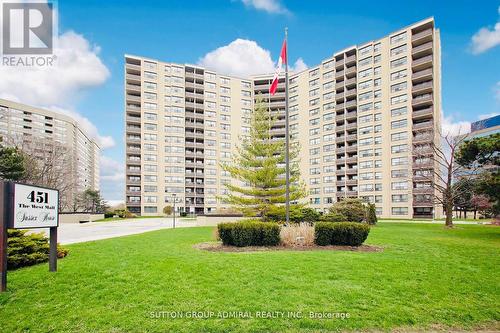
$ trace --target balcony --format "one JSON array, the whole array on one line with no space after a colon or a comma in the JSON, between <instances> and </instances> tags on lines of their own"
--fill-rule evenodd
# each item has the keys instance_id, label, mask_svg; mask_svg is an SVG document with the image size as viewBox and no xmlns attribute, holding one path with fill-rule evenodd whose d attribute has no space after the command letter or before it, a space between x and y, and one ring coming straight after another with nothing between
<instances>
[{"instance_id":1,"label":"balcony","mask_svg":"<svg viewBox=\"0 0 500 333\"><path fill-rule=\"evenodd\" d=\"M347 185L349 186L353 186L357 185L358 182L357 179L348 179L346 182Z\"/></svg>"},{"instance_id":2,"label":"balcony","mask_svg":"<svg viewBox=\"0 0 500 333\"><path fill-rule=\"evenodd\" d=\"M356 79L356 77L352 77L354 78L351 78L345 81L345 86L349 88L351 87L355 87L357 82Z\"/></svg>"},{"instance_id":3,"label":"balcony","mask_svg":"<svg viewBox=\"0 0 500 333\"><path fill-rule=\"evenodd\" d=\"M429 55L413 60L412 64L412 68L415 70L420 70L432 67L433 63L433 55Z\"/></svg>"},{"instance_id":4,"label":"balcony","mask_svg":"<svg viewBox=\"0 0 500 333\"><path fill-rule=\"evenodd\" d=\"M428 121L426 122L414 123L412 127L414 130L431 129L433 128L434 124L432 121Z\"/></svg>"},{"instance_id":5,"label":"balcony","mask_svg":"<svg viewBox=\"0 0 500 333\"><path fill-rule=\"evenodd\" d=\"M141 71L141 66L136 64L126 63L126 69L136 70L137 71Z\"/></svg>"},{"instance_id":6,"label":"balcony","mask_svg":"<svg viewBox=\"0 0 500 333\"><path fill-rule=\"evenodd\" d=\"M141 85L137 84L131 84L127 83L126 86L128 92L128 90L132 91L136 91L140 92L141 90Z\"/></svg>"},{"instance_id":7,"label":"balcony","mask_svg":"<svg viewBox=\"0 0 500 333\"><path fill-rule=\"evenodd\" d=\"M337 147L336 149L336 153L338 154L342 154L345 153L345 147ZM343 158L338 158L340 159L336 159L339 160L343 160ZM341 165L343 163L342 161Z\"/></svg>"},{"instance_id":8,"label":"balcony","mask_svg":"<svg viewBox=\"0 0 500 333\"><path fill-rule=\"evenodd\" d=\"M429 107L415 111L412 112L412 118L415 119L419 119L431 117L433 116L434 112L433 106L429 106Z\"/></svg>"},{"instance_id":9,"label":"balcony","mask_svg":"<svg viewBox=\"0 0 500 333\"><path fill-rule=\"evenodd\" d=\"M357 100L355 99L348 101L345 103L345 108L349 110L355 109L357 105Z\"/></svg>"},{"instance_id":10,"label":"balcony","mask_svg":"<svg viewBox=\"0 0 500 333\"><path fill-rule=\"evenodd\" d=\"M126 126L126 132L129 133L141 133L141 127L139 126Z\"/></svg>"},{"instance_id":11,"label":"balcony","mask_svg":"<svg viewBox=\"0 0 500 333\"><path fill-rule=\"evenodd\" d=\"M424 43L432 40L433 33L433 29L431 28L428 29L417 33L416 33L412 35L412 44L414 45Z\"/></svg>"},{"instance_id":12,"label":"balcony","mask_svg":"<svg viewBox=\"0 0 500 333\"><path fill-rule=\"evenodd\" d=\"M135 95L127 94L126 96L126 100L129 101L141 102L141 96L139 95Z\"/></svg>"},{"instance_id":13,"label":"balcony","mask_svg":"<svg viewBox=\"0 0 500 333\"><path fill-rule=\"evenodd\" d=\"M346 66L348 66L356 63L356 56L354 55L352 55L345 58L345 62Z\"/></svg>"},{"instance_id":14,"label":"balcony","mask_svg":"<svg viewBox=\"0 0 500 333\"><path fill-rule=\"evenodd\" d=\"M412 100L412 106L414 107L421 106L425 106L429 105L429 106L433 104L433 95L430 93L425 93L427 94L415 96Z\"/></svg>"},{"instance_id":15,"label":"balcony","mask_svg":"<svg viewBox=\"0 0 500 333\"><path fill-rule=\"evenodd\" d=\"M346 128L347 130L352 129L357 129L357 122L353 122L355 123L348 123L346 126Z\"/></svg>"},{"instance_id":16,"label":"balcony","mask_svg":"<svg viewBox=\"0 0 500 333\"><path fill-rule=\"evenodd\" d=\"M413 141L414 144L428 143L432 141L433 140L433 136L431 135L416 135L418 136L414 136L412 141Z\"/></svg>"},{"instance_id":17,"label":"balcony","mask_svg":"<svg viewBox=\"0 0 500 333\"><path fill-rule=\"evenodd\" d=\"M412 48L412 54L413 58L417 58L428 55L432 54L433 50L433 42L431 41L428 42L423 44Z\"/></svg>"},{"instance_id":18,"label":"balcony","mask_svg":"<svg viewBox=\"0 0 500 333\"><path fill-rule=\"evenodd\" d=\"M357 139L357 134L350 134L352 135L347 135L346 137L346 141L350 142L358 140Z\"/></svg>"},{"instance_id":19,"label":"balcony","mask_svg":"<svg viewBox=\"0 0 500 333\"><path fill-rule=\"evenodd\" d=\"M346 73L345 73L347 78L350 78L355 77L356 73L356 66L351 66L353 67L350 67L346 69Z\"/></svg>"},{"instance_id":20,"label":"balcony","mask_svg":"<svg viewBox=\"0 0 500 333\"><path fill-rule=\"evenodd\" d=\"M343 67L345 63L345 59L343 57L342 59L336 60L335 65L336 68L343 68Z\"/></svg>"},{"instance_id":21,"label":"balcony","mask_svg":"<svg viewBox=\"0 0 500 333\"><path fill-rule=\"evenodd\" d=\"M132 74L126 74L126 79L131 81L139 82L141 81L141 77L140 75Z\"/></svg>"},{"instance_id":22,"label":"balcony","mask_svg":"<svg viewBox=\"0 0 500 333\"><path fill-rule=\"evenodd\" d=\"M353 156L355 157L350 157L346 158L346 163L350 163L349 164L353 163L357 163L357 156Z\"/></svg>"},{"instance_id":23,"label":"balcony","mask_svg":"<svg viewBox=\"0 0 500 333\"><path fill-rule=\"evenodd\" d=\"M433 162L431 159L430 161L422 162L413 162L413 169L428 169L433 168Z\"/></svg>"},{"instance_id":24,"label":"balcony","mask_svg":"<svg viewBox=\"0 0 500 333\"><path fill-rule=\"evenodd\" d=\"M344 77L344 75L345 71L343 70L339 70L341 71L336 71L335 76L336 79L340 79Z\"/></svg>"},{"instance_id":25,"label":"balcony","mask_svg":"<svg viewBox=\"0 0 500 333\"><path fill-rule=\"evenodd\" d=\"M357 112L355 111L349 111L351 112L347 112L345 118L348 120L353 120L357 118Z\"/></svg>"},{"instance_id":26,"label":"balcony","mask_svg":"<svg viewBox=\"0 0 500 333\"><path fill-rule=\"evenodd\" d=\"M345 180L337 180L336 182L336 186L345 186L346 182Z\"/></svg>"},{"instance_id":27,"label":"balcony","mask_svg":"<svg viewBox=\"0 0 500 333\"><path fill-rule=\"evenodd\" d=\"M345 81L339 81L341 82L336 82L335 87L335 89L339 89L342 88L343 90L344 84Z\"/></svg>"},{"instance_id":28,"label":"balcony","mask_svg":"<svg viewBox=\"0 0 500 333\"><path fill-rule=\"evenodd\" d=\"M356 144L354 145L348 145L346 149L346 152L357 152L357 146Z\"/></svg>"},{"instance_id":29,"label":"balcony","mask_svg":"<svg viewBox=\"0 0 500 333\"><path fill-rule=\"evenodd\" d=\"M338 125L340 126L336 126L336 132L344 132L345 130L345 125Z\"/></svg>"},{"instance_id":30,"label":"balcony","mask_svg":"<svg viewBox=\"0 0 500 333\"><path fill-rule=\"evenodd\" d=\"M346 194L348 197L357 197L358 193L357 191L347 191Z\"/></svg>"},{"instance_id":31,"label":"balcony","mask_svg":"<svg viewBox=\"0 0 500 333\"><path fill-rule=\"evenodd\" d=\"M346 91L345 96L347 97L351 97L356 96L357 92L358 91L354 88L355 89L350 89Z\"/></svg>"},{"instance_id":32,"label":"balcony","mask_svg":"<svg viewBox=\"0 0 500 333\"><path fill-rule=\"evenodd\" d=\"M347 168L346 171L346 175L357 175L358 171L357 168Z\"/></svg>"},{"instance_id":33,"label":"balcony","mask_svg":"<svg viewBox=\"0 0 500 333\"><path fill-rule=\"evenodd\" d=\"M339 103L337 103L336 108L335 106L336 110L340 110L344 109L345 103L343 102Z\"/></svg>"},{"instance_id":34,"label":"balcony","mask_svg":"<svg viewBox=\"0 0 500 333\"><path fill-rule=\"evenodd\" d=\"M433 205L433 204L432 200L418 200L414 199L413 202L413 206L416 207L432 207Z\"/></svg>"},{"instance_id":35,"label":"balcony","mask_svg":"<svg viewBox=\"0 0 500 333\"><path fill-rule=\"evenodd\" d=\"M413 194L432 194L433 192L433 188L431 187L422 187L420 188L413 188Z\"/></svg>"},{"instance_id":36,"label":"balcony","mask_svg":"<svg viewBox=\"0 0 500 333\"><path fill-rule=\"evenodd\" d=\"M140 167L139 169L127 169L126 172L127 175L140 175L141 173Z\"/></svg>"},{"instance_id":37,"label":"balcony","mask_svg":"<svg viewBox=\"0 0 500 333\"><path fill-rule=\"evenodd\" d=\"M344 119L344 115L346 114L342 113L341 114L337 114L335 118L336 121L343 121Z\"/></svg>"},{"instance_id":38,"label":"balcony","mask_svg":"<svg viewBox=\"0 0 500 333\"><path fill-rule=\"evenodd\" d=\"M412 75L412 80L415 84L415 82L420 82L429 80L433 78L433 69L431 68L423 70L417 71L415 71Z\"/></svg>"},{"instance_id":39,"label":"balcony","mask_svg":"<svg viewBox=\"0 0 500 333\"><path fill-rule=\"evenodd\" d=\"M141 121L141 117L139 117L127 116L126 119L127 122L135 123L139 123L140 125Z\"/></svg>"},{"instance_id":40,"label":"balcony","mask_svg":"<svg viewBox=\"0 0 500 333\"><path fill-rule=\"evenodd\" d=\"M344 101L345 95L345 93L343 92L339 92L341 93L336 93L335 98L336 101L340 101L339 103Z\"/></svg>"},{"instance_id":41,"label":"balcony","mask_svg":"<svg viewBox=\"0 0 500 333\"><path fill-rule=\"evenodd\" d=\"M433 87L433 81L431 80L432 81L427 81L415 84L412 87L412 92L415 96L415 94L424 93L428 93L432 91Z\"/></svg>"}]
</instances>

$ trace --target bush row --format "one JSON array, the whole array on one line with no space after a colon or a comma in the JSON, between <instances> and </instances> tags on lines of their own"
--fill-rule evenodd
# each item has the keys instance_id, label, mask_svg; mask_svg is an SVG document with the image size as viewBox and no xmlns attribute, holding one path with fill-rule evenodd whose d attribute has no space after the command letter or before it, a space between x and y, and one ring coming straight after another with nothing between
<instances>
[{"instance_id":1,"label":"bush row","mask_svg":"<svg viewBox=\"0 0 500 333\"><path fill-rule=\"evenodd\" d=\"M49 246L48 239L43 233L35 233L27 234L27 230L9 229L8 232L8 244L7 248L8 258L8 264L7 262L8 269L15 269L48 261L49 257ZM58 259L64 257L68 254L68 250L61 247L58 243L57 250Z\"/></svg>"},{"instance_id":2,"label":"bush row","mask_svg":"<svg viewBox=\"0 0 500 333\"><path fill-rule=\"evenodd\" d=\"M273 222L263 222L252 220L250 221L244 221L236 223L224 223L218 224L217 228L218 236L224 245L241 247L250 246L277 246L280 242L280 225ZM348 222L317 222L314 226L314 243L319 246L338 245L359 246L367 239L370 229L369 225L364 223Z\"/></svg>"},{"instance_id":3,"label":"bush row","mask_svg":"<svg viewBox=\"0 0 500 333\"><path fill-rule=\"evenodd\" d=\"M319 222L315 224L315 243L320 246L333 245L338 245L359 246L367 239L370 229L370 228L367 224L352 222L332 223L334 222Z\"/></svg>"},{"instance_id":4,"label":"bush row","mask_svg":"<svg viewBox=\"0 0 500 333\"><path fill-rule=\"evenodd\" d=\"M248 246L277 246L280 242L280 227L277 223L246 221L245 222L233 223L224 223L218 224L218 235L224 245L241 247Z\"/></svg>"}]
</instances>

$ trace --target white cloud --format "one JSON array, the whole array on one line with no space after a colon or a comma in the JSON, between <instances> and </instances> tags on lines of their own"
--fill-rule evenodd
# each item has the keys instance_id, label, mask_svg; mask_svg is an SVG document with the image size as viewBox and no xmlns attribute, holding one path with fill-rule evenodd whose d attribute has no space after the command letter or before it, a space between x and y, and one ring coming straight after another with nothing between
<instances>
[{"instance_id":1,"label":"white cloud","mask_svg":"<svg viewBox=\"0 0 500 333\"><path fill-rule=\"evenodd\" d=\"M101 136L96 127L91 121L74 110L75 101L84 90L103 84L110 75L109 71L99 58L99 47L91 45L83 36L72 31L68 31L56 38L54 52L56 57L53 66L38 67L34 66L0 66L0 98L11 100L31 105L50 109L73 117L91 137L95 138L103 149L108 148L114 145L114 140L108 136Z\"/></svg>"},{"instance_id":2,"label":"white cloud","mask_svg":"<svg viewBox=\"0 0 500 333\"><path fill-rule=\"evenodd\" d=\"M208 53L199 60L198 64L206 68L228 75L233 75L239 77L247 77L253 75L274 73L275 68L275 64L272 59L270 51L263 48L254 41L245 39L238 38L227 45L218 48ZM302 58L298 58L294 65L289 69L292 71L301 71L307 68Z\"/></svg>"},{"instance_id":3,"label":"white cloud","mask_svg":"<svg viewBox=\"0 0 500 333\"><path fill-rule=\"evenodd\" d=\"M494 90L495 97L498 102L500 102L500 81L495 85Z\"/></svg>"},{"instance_id":4,"label":"white cloud","mask_svg":"<svg viewBox=\"0 0 500 333\"><path fill-rule=\"evenodd\" d=\"M305 63L301 57L297 59L293 66L291 66L290 71L294 72L298 72L297 73L307 69L308 67Z\"/></svg>"},{"instance_id":5,"label":"white cloud","mask_svg":"<svg viewBox=\"0 0 500 333\"><path fill-rule=\"evenodd\" d=\"M117 161L109 157L105 156L101 156L100 161L101 180L110 181L117 181L124 180L125 176L124 168L124 164Z\"/></svg>"},{"instance_id":6,"label":"white cloud","mask_svg":"<svg viewBox=\"0 0 500 333\"><path fill-rule=\"evenodd\" d=\"M111 203L111 201L122 201L124 188L125 188L125 178L124 163L115 160L107 156L102 155L100 159L100 168L101 192L104 198L108 199L109 197L108 203Z\"/></svg>"},{"instance_id":7,"label":"white cloud","mask_svg":"<svg viewBox=\"0 0 500 333\"><path fill-rule=\"evenodd\" d=\"M246 7L252 7L258 10L262 10L269 13L278 14L290 14L290 12L287 8L283 6L279 0L242 0L242 1Z\"/></svg>"},{"instance_id":8,"label":"white cloud","mask_svg":"<svg viewBox=\"0 0 500 333\"><path fill-rule=\"evenodd\" d=\"M445 116L442 120L442 135L447 136L445 135L450 135L454 136L464 134L470 132L470 125L471 123L467 121L454 121L453 116Z\"/></svg>"},{"instance_id":9,"label":"white cloud","mask_svg":"<svg viewBox=\"0 0 500 333\"><path fill-rule=\"evenodd\" d=\"M489 27L484 27L482 28L472 36L472 52L475 54L479 54L484 52L496 46L500 45L500 21L495 24L495 25L492 29ZM500 6L498 9L500 15Z\"/></svg>"},{"instance_id":10,"label":"white cloud","mask_svg":"<svg viewBox=\"0 0 500 333\"><path fill-rule=\"evenodd\" d=\"M245 77L254 74L270 73L274 71L274 64L269 51L262 48L254 41L239 38L226 45L218 48L208 53L199 60L199 64L205 67L225 74Z\"/></svg>"},{"instance_id":11,"label":"white cloud","mask_svg":"<svg viewBox=\"0 0 500 333\"><path fill-rule=\"evenodd\" d=\"M499 115L498 111L493 113L479 115L478 119L481 120L482 120L493 117Z\"/></svg>"}]
</instances>

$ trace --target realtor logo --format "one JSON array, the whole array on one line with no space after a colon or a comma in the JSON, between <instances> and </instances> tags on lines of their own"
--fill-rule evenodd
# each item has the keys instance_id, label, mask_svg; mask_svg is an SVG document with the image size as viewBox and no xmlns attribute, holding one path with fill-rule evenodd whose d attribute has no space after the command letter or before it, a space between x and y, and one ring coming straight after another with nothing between
<instances>
[{"instance_id":1,"label":"realtor logo","mask_svg":"<svg viewBox=\"0 0 500 333\"><path fill-rule=\"evenodd\" d=\"M54 12L52 3L28 2L21 3L11 2L7 3L5 1L2 5L2 39L3 43L2 50L4 55L19 55L34 54L38 55L47 54L51 54L53 49L53 38Z\"/></svg>"}]
</instances>

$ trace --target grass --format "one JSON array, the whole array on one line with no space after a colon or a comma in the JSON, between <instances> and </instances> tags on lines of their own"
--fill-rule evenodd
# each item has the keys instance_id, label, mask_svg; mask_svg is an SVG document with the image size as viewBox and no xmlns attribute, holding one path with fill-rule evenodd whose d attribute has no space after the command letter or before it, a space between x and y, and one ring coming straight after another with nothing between
<instances>
[{"instance_id":1,"label":"grass","mask_svg":"<svg viewBox=\"0 0 500 333\"><path fill-rule=\"evenodd\" d=\"M34 332L230 332L260 332L354 330L371 330L451 328L472 330L481 327L498 329L500 316L500 278L498 272L500 265L500 227L461 224L450 230L444 229L442 225L397 223L381 223L373 228L366 243L385 247L384 252L351 252L329 251L291 252L281 251L247 253L204 252L193 248L193 244L211 240L213 228L179 228L99 241L69 245L70 255L59 262L59 273L49 273L46 264L9 272L9 291L0 295L0 320L3 332L29 331ZM303 319L278 318L274 319L190 319L150 318L156 311L247 311L255 315L255 311L302 311ZM309 312L349 312L349 319L308 319Z\"/></svg>"},{"instance_id":2,"label":"grass","mask_svg":"<svg viewBox=\"0 0 500 333\"><path fill-rule=\"evenodd\" d=\"M134 219L139 219L158 218L167 218L164 216L135 216L137 217L130 218L112 217L100 219L93 221L94 222L103 222L118 221Z\"/></svg>"}]
</instances>

